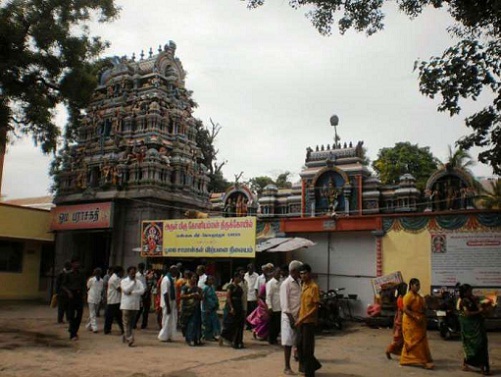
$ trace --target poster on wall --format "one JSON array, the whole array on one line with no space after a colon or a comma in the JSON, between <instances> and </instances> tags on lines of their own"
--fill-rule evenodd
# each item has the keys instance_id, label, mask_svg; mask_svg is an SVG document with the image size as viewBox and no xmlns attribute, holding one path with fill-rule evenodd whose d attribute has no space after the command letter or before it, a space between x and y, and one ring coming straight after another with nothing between
<instances>
[{"instance_id":1,"label":"poster on wall","mask_svg":"<svg viewBox=\"0 0 501 377\"><path fill-rule=\"evenodd\" d=\"M457 283L467 283L475 287L501 287L501 233L494 233L481 232L477 233L437 233L431 234L431 246L432 286L453 286Z\"/></svg>"},{"instance_id":2,"label":"poster on wall","mask_svg":"<svg viewBox=\"0 0 501 377\"><path fill-rule=\"evenodd\" d=\"M256 249L256 217L239 217L233 218L185 219L181 220L143 221L142 225L141 246L141 256L187 257L204 258L216 257L235 258L254 258Z\"/></svg>"}]
</instances>

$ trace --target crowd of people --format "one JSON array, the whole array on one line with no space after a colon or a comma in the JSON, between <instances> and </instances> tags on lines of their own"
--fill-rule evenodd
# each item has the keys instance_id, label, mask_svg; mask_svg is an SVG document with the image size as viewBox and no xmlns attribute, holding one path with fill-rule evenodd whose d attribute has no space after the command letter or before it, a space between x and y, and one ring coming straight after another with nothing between
<instances>
[{"instance_id":1,"label":"crowd of people","mask_svg":"<svg viewBox=\"0 0 501 377\"><path fill-rule=\"evenodd\" d=\"M198 266L194 272L183 269L181 264L172 265L165 271L146 271L144 263L128 267L125 273L121 265L111 268L103 275L101 269L96 268L89 280L80 269L80 261L76 257L65 264L56 281L56 290L58 297L58 322L63 323L66 315L70 340L77 341L85 300L88 305L89 318L85 328L95 333L99 332L98 320L100 309L104 307L103 334L111 334L113 324L117 325L124 343L131 347L135 345L134 331L140 323L142 329L148 328L150 309L154 307L159 331L157 337L160 342L173 342L179 328L188 346L196 347L215 340L220 346L229 345L236 349L244 348L244 329L252 331L255 339L267 341L272 345L278 344L278 338L284 349L284 374L294 375L291 365L292 353L299 362L298 370L306 376L314 376L321 365L314 355L315 342L314 337L320 298L318 285L312 280L311 267L298 261L292 261L288 266L276 267L270 263L261 267L262 273L258 275L252 263L245 268L237 268L229 282L222 287L227 292L221 322L219 318L220 301L216 293L214 276L207 275L203 265Z\"/></svg>"},{"instance_id":2,"label":"crowd of people","mask_svg":"<svg viewBox=\"0 0 501 377\"><path fill-rule=\"evenodd\" d=\"M386 355L389 360L392 354L400 357L400 365L422 366L426 369L434 369L434 366L427 338L427 319L425 314L426 306L424 298L418 293L420 289L420 281L414 278L409 281L409 288L407 293L407 284L402 283L397 286L397 310L395 316L393 328L393 340L386 350ZM473 295L472 287L467 284L459 285L456 307L459 317L464 356L461 370L470 371L474 368L478 368L483 375L490 375L488 343L483 314L487 309L489 302L482 304L480 298Z\"/></svg>"},{"instance_id":3,"label":"crowd of people","mask_svg":"<svg viewBox=\"0 0 501 377\"><path fill-rule=\"evenodd\" d=\"M89 279L81 272L79 260L75 258L70 262L65 263L63 271L58 275L56 286L58 297L58 322L62 323L66 314L70 339L76 342L83 312L84 300L88 305L89 317L86 327L89 331L98 332L98 319L101 307L105 307L104 334L110 334L114 323L118 326L123 342L133 347L135 341L134 332L139 322L142 329L147 328L150 309L154 306L159 333L157 337L160 342L172 342L175 338L179 327L187 345L195 347L214 340L221 346L227 344L236 349L244 348L243 335L246 327L252 332L255 339L268 341L271 345L278 344L279 337L284 350L284 375L294 375L291 365L292 353L299 362L299 372L310 377L322 366L315 356L315 329L317 324L320 301L319 286L313 281L310 266L299 261L292 261L288 266L276 267L270 263L263 265L258 275L253 264L235 271L231 280L223 288L227 293L221 322L218 314L220 301L216 293L214 276L207 275L203 265L198 266L194 272L183 269L181 264L173 265L166 271L146 271L144 263L128 267L124 277L124 268L117 266L109 269L105 275L97 267ZM420 282L414 278L409 281L409 287L404 282L398 286L397 311L395 317L392 343L386 348L386 355L389 360L392 354L400 356L400 365L414 365L430 369L434 368L427 338L426 300L419 294ZM485 309L478 297L473 295L471 286L466 284L459 287L457 309L460 316L461 334L465 356L462 367L465 371L477 368L485 375L490 375L487 337L483 314Z\"/></svg>"}]
</instances>

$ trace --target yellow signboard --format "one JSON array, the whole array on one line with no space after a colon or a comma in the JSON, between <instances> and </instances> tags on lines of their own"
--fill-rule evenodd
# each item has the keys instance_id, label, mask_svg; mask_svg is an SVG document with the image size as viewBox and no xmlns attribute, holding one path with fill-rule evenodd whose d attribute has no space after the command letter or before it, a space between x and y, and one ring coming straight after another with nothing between
<instances>
[{"instance_id":1,"label":"yellow signboard","mask_svg":"<svg viewBox=\"0 0 501 377\"><path fill-rule=\"evenodd\" d=\"M160 246L162 251L161 255L168 257L196 257L255 258L256 217L239 217L234 218L185 219L181 220L144 221L142 225L142 234L141 251L143 256L159 256Z\"/></svg>"}]
</instances>

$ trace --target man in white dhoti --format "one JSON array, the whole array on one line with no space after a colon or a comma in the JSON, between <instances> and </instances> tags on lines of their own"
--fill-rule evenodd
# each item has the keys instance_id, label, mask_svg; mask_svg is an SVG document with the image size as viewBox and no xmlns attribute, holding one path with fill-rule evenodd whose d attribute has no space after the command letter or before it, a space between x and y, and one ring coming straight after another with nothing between
<instances>
[{"instance_id":1,"label":"man in white dhoti","mask_svg":"<svg viewBox=\"0 0 501 377\"><path fill-rule=\"evenodd\" d=\"M281 343L284 347L284 357L285 365L284 374L289 375L294 375L290 365L290 360L293 346L296 346L296 329L294 325L298 318L301 301L301 287L299 279L299 269L302 265L302 262L295 260L289 263L289 275L282 283L280 287L281 323Z\"/></svg>"},{"instance_id":2,"label":"man in white dhoti","mask_svg":"<svg viewBox=\"0 0 501 377\"><path fill-rule=\"evenodd\" d=\"M160 288L161 300L160 304L162 309L162 328L158 335L158 339L163 342L172 342L177 326L177 319L178 315L176 301L176 297L175 280L179 274L177 266L174 265L169 268L169 272L163 277Z\"/></svg>"}]
</instances>

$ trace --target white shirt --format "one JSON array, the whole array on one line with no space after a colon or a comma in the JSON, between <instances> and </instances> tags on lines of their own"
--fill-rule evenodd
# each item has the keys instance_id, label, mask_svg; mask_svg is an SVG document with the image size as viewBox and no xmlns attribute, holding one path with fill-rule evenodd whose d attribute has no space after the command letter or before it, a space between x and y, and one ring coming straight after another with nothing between
<instances>
[{"instance_id":1,"label":"white shirt","mask_svg":"<svg viewBox=\"0 0 501 377\"><path fill-rule=\"evenodd\" d=\"M207 278L207 275L204 273L203 275L199 276L198 285L199 288L203 289L205 287Z\"/></svg>"},{"instance_id":2,"label":"white shirt","mask_svg":"<svg viewBox=\"0 0 501 377\"><path fill-rule=\"evenodd\" d=\"M280 293L280 282L274 278L271 278L266 284L266 303L269 309L270 309L274 312L281 312Z\"/></svg>"},{"instance_id":3,"label":"white shirt","mask_svg":"<svg viewBox=\"0 0 501 377\"><path fill-rule=\"evenodd\" d=\"M160 290L161 296L160 300L161 300L160 304L162 308L166 307L164 296L166 293L170 295L170 284L171 286L170 280L167 275L165 276L164 276L161 282L161 285ZM175 301L175 297L170 297L169 295L169 301L171 302ZM171 309L173 307L171 303Z\"/></svg>"},{"instance_id":4,"label":"white shirt","mask_svg":"<svg viewBox=\"0 0 501 377\"><path fill-rule=\"evenodd\" d=\"M244 279L247 283L248 290L247 295L247 301L257 301L257 297L255 289L256 285L256 282L259 276L256 272L254 272L250 275L248 272L244 275Z\"/></svg>"},{"instance_id":5,"label":"white shirt","mask_svg":"<svg viewBox=\"0 0 501 377\"><path fill-rule=\"evenodd\" d=\"M261 274L261 276L260 274L256 280L255 285L254 287L258 294L261 287L261 286L266 284L266 278L264 274Z\"/></svg>"},{"instance_id":6,"label":"white shirt","mask_svg":"<svg viewBox=\"0 0 501 377\"><path fill-rule=\"evenodd\" d=\"M301 287L298 281L294 280L291 276L288 276L281 285L280 290L280 297L281 309L282 313L287 313L291 314L294 319L297 320L299 312L301 301Z\"/></svg>"},{"instance_id":7,"label":"white shirt","mask_svg":"<svg viewBox=\"0 0 501 377\"><path fill-rule=\"evenodd\" d=\"M121 300L121 293L117 290L119 289L121 280L119 276L114 273L113 273L108 282L107 297L107 304L119 304Z\"/></svg>"},{"instance_id":8,"label":"white shirt","mask_svg":"<svg viewBox=\"0 0 501 377\"><path fill-rule=\"evenodd\" d=\"M87 296L87 302L90 304L99 304L101 301L102 297L102 293L104 285L104 282L102 278L99 278L99 280L94 276L87 281L87 287L88 291Z\"/></svg>"},{"instance_id":9,"label":"white shirt","mask_svg":"<svg viewBox=\"0 0 501 377\"><path fill-rule=\"evenodd\" d=\"M139 310L141 297L145 290L143 285L140 280L135 279L133 280L128 277L123 279L120 284L122 292L120 306L120 310Z\"/></svg>"},{"instance_id":10,"label":"white shirt","mask_svg":"<svg viewBox=\"0 0 501 377\"><path fill-rule=\"evenodd\" d=\"M136 274L136 279L140 280L144 287L146 288L146 278L144 274L139 271L137 271Z\"/></svg>"}]
</instances>

